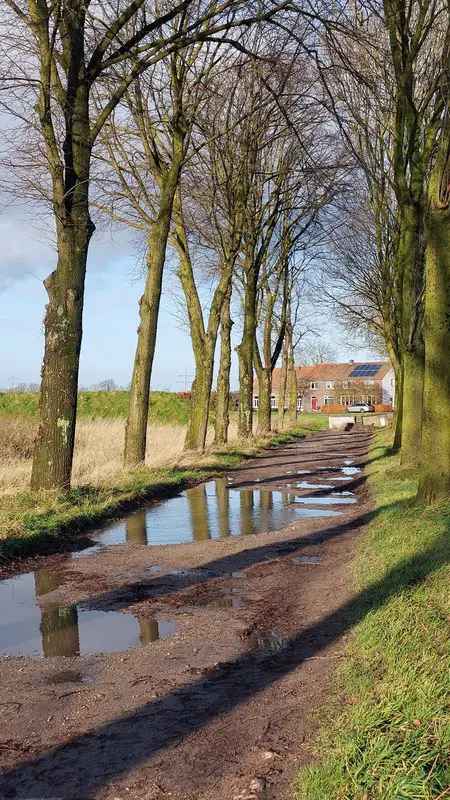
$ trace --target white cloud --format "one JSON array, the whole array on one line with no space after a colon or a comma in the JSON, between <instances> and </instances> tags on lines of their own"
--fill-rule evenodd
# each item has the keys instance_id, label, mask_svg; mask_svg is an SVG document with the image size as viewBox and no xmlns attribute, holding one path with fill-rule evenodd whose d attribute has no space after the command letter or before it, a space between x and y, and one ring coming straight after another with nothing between
<instances>
[{"instance_id":1,"label":"white cloud","mask_svg":"<svg viewBox=\"0 0 450 800\"><path fill-rule=\"evenodd\" d=\"M57 255L53 237L53 219L48 215L38 214L32 217L29 209L22 210L10 207L0 210L0 292L3 292L18 282L32 278L41 281L55 268ZM95 232L90 246L88 270L106 272L111 262L125 259L138 263L142 256L142 251L136 241L136 235L124 228L112 230L100 229Z\"/></svg>"}]
</instances>

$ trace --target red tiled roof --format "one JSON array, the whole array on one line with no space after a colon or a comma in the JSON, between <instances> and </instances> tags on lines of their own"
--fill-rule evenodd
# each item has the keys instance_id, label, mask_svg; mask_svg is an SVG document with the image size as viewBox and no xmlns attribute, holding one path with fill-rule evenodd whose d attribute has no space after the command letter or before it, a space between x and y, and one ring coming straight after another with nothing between
<instances>
[{"instance_id":1,"label":"red tiled roof","mask_svg":"<svg viewBox=\"0 0 450 800\"><path fill-rule=\"evenodd\" d=\"M313 365L301 366L296 366L297 379L300 381L339 381L351 379L360 382L366 380L364 377L357 377L351 378L351 373L360 365L371 362L349 362L347 363L325 363ZM370 380L382 380L386 374L391 368L390 362L375 362L380 364L378 371L370 376ZM272 380L272 389L278 389L281 375L281 368L276 368L273 373Z\"/></svg>"}]
</instances>

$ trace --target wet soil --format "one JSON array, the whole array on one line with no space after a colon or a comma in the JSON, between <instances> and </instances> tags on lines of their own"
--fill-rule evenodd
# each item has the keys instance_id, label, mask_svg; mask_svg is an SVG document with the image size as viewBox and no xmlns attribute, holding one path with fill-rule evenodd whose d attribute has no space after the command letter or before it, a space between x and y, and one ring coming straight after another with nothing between
<instances>
[{"instance_id":1,"label":"wet soil","mask_svg":"<svg viewBox=\"0 0 450 800\"><path fill-rule=\"evenodd\" d=\"M37 657L4 656L0 661L1 758L0 798L81 800L163 800L206 800L249 797L253 795L281 799L290 797L296 769L311 760L316 711L324 707L336 664L343 657L347 630L345 605L352 596L350 570L354 541L371 514L362 473L370 434L358 429L344 433L325 432L263 454L226 476L226 489L213 487L215 497L241 489L254 494L245 519L252 520L251 508L269 506L269 493L282 493L293 512L292 521L282 529L256 533L236 518L236 530L208 539L202 511L204 537L175 545L151 545L135 523L135 536L72 558L63 556L33 559L33 602L39 614ZM337 515L305 517L294 511L314 508ZM118 652L106 653L107 641L119 642ZM97 627L86 633L90 615L97 615ZM127 621L127 634L122 633L122 618Z\"/></svg>"}]
</instances>

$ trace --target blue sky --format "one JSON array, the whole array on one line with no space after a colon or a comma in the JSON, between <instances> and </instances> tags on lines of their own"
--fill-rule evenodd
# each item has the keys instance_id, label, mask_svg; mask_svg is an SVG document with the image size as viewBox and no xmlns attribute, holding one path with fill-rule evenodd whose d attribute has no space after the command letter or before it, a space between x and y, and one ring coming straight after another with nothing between
<instances>
[{"instance_id":1,"label":"blue sky","mask_svg":"<svg viewBox=\"0 0 450 800\"><path fill-rule=\"evenodd\" d=\"M92 243L87 274L83 340L80 369L80 385L88 386L107 378L113 378L118 385L127 385L130 379L135 346L139 299L143 283L136 245L122 231L111 236L110 231L96 232ZM42 325L46 296L42 281L54 266L53 246L42 233L42 219L39 228L30 227L30 222L16 210L4 210L0 217L0 236L3 243L0 267L0 387L5 388L18 383L38 382L43 348ZM192 352L188 333L179 320L179 310L172 291L177 288L174 273L168 270L165 281L152 383L154 389L183 390L189 384L193 369ZM348 335L319 314L318 327L322 332L321 340L328 340L341 360L374 358L373 354L355 344L354 352L347 349ZM233 364L233 385L237 384L237 366Z\"/></svg>"}]
</instances>

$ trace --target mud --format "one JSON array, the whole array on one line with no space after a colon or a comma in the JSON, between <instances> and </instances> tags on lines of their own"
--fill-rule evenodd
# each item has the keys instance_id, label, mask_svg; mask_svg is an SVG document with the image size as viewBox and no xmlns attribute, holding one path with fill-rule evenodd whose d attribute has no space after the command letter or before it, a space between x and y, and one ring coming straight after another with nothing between
<instances>
[{"instance_id":1,"label":"mud","mask_svg":"<svg viewBox=\"0 0 450 800\"><path fill-rule=\"evenodd\" d=\"M85 556L34 559L33 572L46 576L48 590L33 598L34 611L40 615L39 634L49 635L42 619L56 608L58 620L71 616L66 609L76 609L78 617L91 613L115 620L109 639L121 638L119 619L128 619L135 632L134 640L121 645L120 652L106 653L98 633L89 648L68 646L65 656L1 658L0 707L4 724L0 744L3 772L0 782L0 798L42 798L131 800L208 800L239 797L257 780L268 798L288 798L297 767L310 761L316 722L314 712L324 706L335 664L342 657L347 631L345 605L351 597L350 564L355 538L370 516L362 472L370 435L358 429L350 433L321 433L299 443L268 452L229 474L226 486L286 493L291 505L304 498L306 511L320 498L329 498L336 518L304 517L297 514L281 529L249 535L239 527L230 535L169 545L151 545L138 538L102 547ZM354 505L341 505L332 481L345 477ZM71 638L74 626L59 625L65 641ZM0 648L5 642L4 620L0 626ZM78 621L78 644L85 637ZM306 480L307 487L291 485Z\"/></svg>"}]
</instances>

